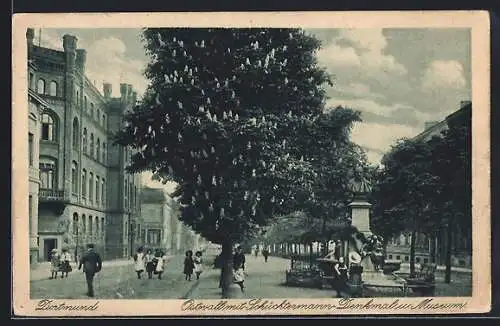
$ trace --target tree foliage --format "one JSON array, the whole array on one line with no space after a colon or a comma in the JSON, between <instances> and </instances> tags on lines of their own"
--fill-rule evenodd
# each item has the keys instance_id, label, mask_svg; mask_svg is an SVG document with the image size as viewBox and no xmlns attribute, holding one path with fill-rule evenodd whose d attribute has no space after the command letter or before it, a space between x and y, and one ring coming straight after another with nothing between
<instances>
[{"instance_id":1,"label":"tree foliage","mask_svg":"<svg viewBox=\"0 0 500 326\"><path fill-rule=\"evenodd\" d=\"M147 28L143 33L146 51L151 60L145 72L150 84L140 104L127 116L124 128L117 138L118 143L134 146L139 152L132 158L130 170L135 172L149 170L163 180L173 181L179 184L174 195L179 197L182 208L181 219L209 240L218 243L225 241L239 241L261 225L265 225L272 216L291 212L310 195L309 191L315 178L315 171L296 145L302 135L312 131L313 125L324 109L325 85L330 82L328 74L316 64L315 52L320 46L320 42L300 29L169 29Z\"/></svg>"}]
</instances>

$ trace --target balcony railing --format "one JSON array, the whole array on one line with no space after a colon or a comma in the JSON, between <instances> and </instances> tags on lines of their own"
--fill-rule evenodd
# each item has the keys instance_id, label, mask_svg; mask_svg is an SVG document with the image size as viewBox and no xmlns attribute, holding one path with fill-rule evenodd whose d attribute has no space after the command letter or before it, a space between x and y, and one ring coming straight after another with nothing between
<instances>
[{"instance_id":1,"label":"balcony railing","mask_svg":"<svg viewBox=\"0 0 500 326\"><path fill-rule=\"evenodd\" d=\"M47 202L56 202L65 201L68 199L65 197L65 193L64 190L46 189L40 189L39 192L39 200Z\"/></svg>"}]
</instances>

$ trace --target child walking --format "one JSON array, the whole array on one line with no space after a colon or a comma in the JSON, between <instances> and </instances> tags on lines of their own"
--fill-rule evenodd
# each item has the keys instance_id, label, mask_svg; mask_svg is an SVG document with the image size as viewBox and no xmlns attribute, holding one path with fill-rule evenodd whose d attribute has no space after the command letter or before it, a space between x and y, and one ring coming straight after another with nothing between
<instances>
[{"instance_id":1,"label":"child walking","mask_svg":"<svg viewBox=\"0 0 500 326\"><path fill-rule=\"evenodd\" d=\"M57 278L57 275L60 270L61 261L60 260L60 256L58 253L57 249L52 249L51 254L50 261L51 259L51 275L50 279L54 279Z\"/></svg>"},{"instance_id":2,"label":"child walking","mask_svg":"<svg viewBox=\"0 0 500 326\"><path fill-rule=\"evenodd\" d=\"M138 248L136 253L134 256L135 270L137 274L138 279L141 279L141 274L144 272L145 268L145 258L142 247L141 247L139 248Z\"/></svg>"},{"instance_id":3,"label":"child walking","mask_svg":"<svg viewBox=\"0 0 500 326\"><path fill-rule=\"evenodd\" d=\"M195 267L193 257L193 252L190 250L186 252L186 256L184 262L184 268L185 280L191 281L192 274Z\"/></svg>"},{"instance_id":4,"label":"child walking","mask_svg":"<svg viewBox=\"0 0 500 326\"><path fill-rule=\"evenodd\" d=\"M193 258L194 264L194 271L196 275L196 278L198 281L202 272L202 253L201 251L197 251L195 254L195 257Z\"/></svg>"},{"instance_id":5,"label":"child walking","mask_svg":"<svg viewBox=\"0 0 500 326\"><path fill-rule=\"evenodd\" d=\"M146 254L145 256L146 270L148 275L148 279L152 279L154 270L155 270L154 256L151 249L148 249Z\"/></svg>"}]
</instances>

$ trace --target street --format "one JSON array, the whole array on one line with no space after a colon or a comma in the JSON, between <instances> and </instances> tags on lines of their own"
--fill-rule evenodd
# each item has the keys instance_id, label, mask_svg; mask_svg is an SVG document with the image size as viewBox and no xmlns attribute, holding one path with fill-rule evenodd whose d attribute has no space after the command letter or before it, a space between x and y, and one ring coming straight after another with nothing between
<instances>
[{"instance_id":1,"label":"street","mask_svg":"<svg viewBox=\"0 0 500 326\"><path fill-rule=\"evenodd\" d=\"M183 271L183 255L178 255L170 258L166 265L164 275L160 281L156 276L150 281L144 273L141 280L137 279L132 261L104 262L103 269L96 277L94 282L96 298L103 299L183 299L187 298L206 299L218 299L222 296L219 286L220 269L213 269L213 256L207 255L204 259L205 265L200 280L185 281ZM245 292L241 294L241 298L331 298L336 296L335 291L327 286L322 289L296 287L283 285L285 278L285 271L289 266L290 260L271 256L266 264L262 256L255 257L247 254L246 263ZM83 273L74 269L68 278L53 280L47 278L31 280L31 299L47 298L58 299L86 299L86 285ZM436 296L470 296L472 289L471 274L466 272L453 272L451 284L443 284L444 273L439 271L436 275Z\"/></svg>"},{"instance_id":2,"label":"street","mask_svg":"<svg viewBox=\"0 0 500 326\"><path fill-rule=\"evenodd\" d=\"M107 262L103 262L103 270L97 274L94 281L95 297L99 299L174 299L181 298L194 287L195 281L185 281L183 273L183 256L174 256L169 259L167 263L161 280L159 280L155 274L153 279L147 279L147 273L143 274L140 280L137 278L132 261L127 264L110 264L106 268ZM84 274L75 268L70 274L68 278L48 279L49 274L45 279L31 281L31 299L49 298L54 299L87 299L86 293L87 289Z\"/></svg>"}]
</instances>

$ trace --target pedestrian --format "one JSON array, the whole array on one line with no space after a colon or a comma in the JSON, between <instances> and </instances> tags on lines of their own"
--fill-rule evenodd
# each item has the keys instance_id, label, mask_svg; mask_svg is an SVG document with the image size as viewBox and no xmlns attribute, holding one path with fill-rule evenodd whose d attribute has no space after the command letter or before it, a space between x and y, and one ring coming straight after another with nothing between
<instances>
[{"instance_id":1,"label":"pedestrian","mask_svg":"<svg viewBox=\"0 0 500 326\"><path fill-rule=\"evenodd\" d=\"M255 256L257 259L258 256L259 248L258 244L255 248Z\"/></svg>"},{"instance_id":2,"label":"pedestrian","mask_svg":"<svg viewBox=\"0 0 500 326\"><path fill-rule=\"evenodd\" d=\"M186 280L191 281L191 279L195 266L194 267L193 252L190 250L188 250L185 255L184 266L185 281Z\"/></svg>"},{"instance_id":3,"label":"pedestrian","mask_svg":"<svg viewBox=\"0 0 500 326\"><path fill-rule=\"evenodd\" d=\"M61 261L61 274L62 272L61 278L65 277L67 278L70 271L71 273L72 269L70 262L72 257L70 253L69 253L67 248L63 248L62 250Z\"/></svg>"},{"instance_id":4,"label":"pedestrian","mask_svg":"<svg viewBox=\"0 0 500 326\"><path fill-rule=\"evenodd\" d=\"M296 261L298 260L299 256L297 252L296 251L292 253L291 258L291 269L293 269Z\"/></svg>"},{"instance_id":5,"label":"pedestrian","mask_svg":"<svg viewBox=\"0 0 500 326\"><path fill-rule=\"evenodd\" d=\"M156 261L154 274L158 275L158 279L162 279L162 274L164 270L165 259L166 259L165 255L161 250L157 250L155 254L155 261Z\"/></svg>"},{"instance_id":6,"label":"pedestrian","mask_svg":"<svg viewBox=\"0 0 500 326\"><path fill-rule=\"evenodd\" d=\"M148 279L152 279L155 268L154 256L151 249L148 249L144 258L146 266L146 271L148 275Z\"/></svg>"},{"instance_id":7,"label":"pedestrian","mask_svg":"<svg viewBox=\"0 0 500 326\"><path fill-rule=\"evenodd\" d=\"M244 287L245 275L245 265L246 259L244 254L243 253L241 246L238 246L235 253L233 257L233 272L234 282L239 285L242 292L244 292L245 286Z\"/></svg>"},{"instance_id":8,"label":"pedestrian","mask_svg":"<svg viewBox=\"0 0 500 326\"><path fill-rule=\"evenodd\" d=\"M244 292L245 286L244 287L245 275L245 261L246 263L245 255L243 254L241 246L238 246L233 257L233 272L234 282L239 285L242 292Z\"/></svg>"},{"instance_id":9,"label":"pedestrian","mask_svg":"<svg viewBox=\"0 0 500 326\"><path fill-rule=\"evenodd\" d=\"M337 298L341 298L342 297L342 293L345 289L348 278L348 268L346 264L345 265L344 257L339 257L338 261L334 266L335 275L336 277L334 282L336 293Z\"/></svg>"},{"instance_id":10,"label":"pedestrian","mask_svg":"<svg viewBox=\"0 0 500 326\"><path fill-rule=\"evenodd\" d=\"M196 278L198 281L202 272L202 252L200 251L198 251L195 253L195 257L193 258L194 266L194 271L196 275Z\"/></svg>"},{"instance_id":11,"label":"pedestrian","mask_svg":"<svg viewBox=\"0 0 500 326\"><path fill-rule=\"evenodd\" d=\"M262 254L264 258L265 262L269 261L268 260L269 254L269 250L266 248L265 247L262 251Z\"/></svg>"},{"instance_id":12,"label":"pedestrian","mask_svg":"<svg viewBox=\"0 0 500 326\"><path fill-rule=\"evenodd\" d=\"M142 247L139 247L133 257L135 265L135 270L137 274L138 279L141 279L141 274L144 272L145 268L145 258L144 254L143 249Z\"/></svg>"},{"instance_id":13,"label":"pedestrian","mask_svg":"<svg viewBox=\"0 0 500 326\"><path fill-rule=\"evenodd\" d=\"M50 279L54 279L57 278L57 275L60 270L61 260L60 261L60 256L56 248L52 249L50 254L51 268L51 275Z\"/></svg>"},{"instance_id":14,"label":"pedestrian","mask_svg":"<svg viewBox=\"0 0 500 326\"><path fill-rule=\"evenodd\" d=\"M88 289L87 296L94 297L94 293L93 282L95 274L100 272L102 268L102 261L101 257L94 249L94 244L87 244L87 252L83 256L80 261L78 268L79 270L83 267L83 271L85 274Z\"/></svg>"}]
</instances>

